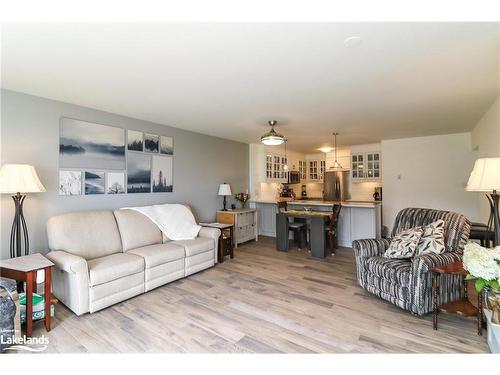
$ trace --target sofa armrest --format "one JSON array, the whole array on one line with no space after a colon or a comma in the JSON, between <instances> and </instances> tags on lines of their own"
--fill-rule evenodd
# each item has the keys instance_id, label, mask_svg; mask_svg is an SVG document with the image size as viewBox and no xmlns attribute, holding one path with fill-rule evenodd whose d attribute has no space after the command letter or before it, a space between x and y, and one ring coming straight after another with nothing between
<instances>
[{"instance_id":1,"label":"sofa armrest","mask_svg":"<svg viewBox=\"0 0 500 375\"><path fill-rule=\"evenodd\" d=\"M65 251L51 251L45 256L54 263L56 267L66 272L71 273L80 273L84 272L88 273L88 268L87 261L83 258L79 256L71 254Z\"/></svg>"},{"instance_id":2,"label":"sofa armrest","mask_svg":"<svg viewBox=\"0 0 500 375\"><path fill-rule=\"evenodd\" d=\"M202 227L199 232L199 237L213 238L217 245L217 242L221 234L221 230L217 228L206 227Z\"/></svg>"},{"instance_id":3,"label":"sofa armrest","mask_svg":"<svg viewBox=\"0 0 500 375\"><path fill-rule=\"evenodd\" d=\"M357 240L353 241L353 247L356 257L362 257L367 258L375 256L381 256L390 245L390 239L365 239L363 240Z\"/></svg>"},{"instance_id":4,"label":"sofa armrest","mask_svg":"<svg viewBox=\"0 0 500 375\"><path fill-rule=\"evenodd\" d=\"M221 230L217 228L206 227L202 227L199 232L198 236L201 237L209 238L213 239L214 243L214 262L217 263L218 261L218 250L219 238L221 235Z\"/></svg>"},{"instance_id":5,"label":"sofa armrest","mask_svg":"<svg viewBox=\"0 0 500 375\"><path fill-rule=\"evenodd\" d=\"M413 258L412 263L412 269L415 274L420 275L428 272L433 268L439 266L445 265L451 263L462 260L462 255L454 252L447 252L440 254L426 254L417 256Z\"/></svg>"}]
</instances>

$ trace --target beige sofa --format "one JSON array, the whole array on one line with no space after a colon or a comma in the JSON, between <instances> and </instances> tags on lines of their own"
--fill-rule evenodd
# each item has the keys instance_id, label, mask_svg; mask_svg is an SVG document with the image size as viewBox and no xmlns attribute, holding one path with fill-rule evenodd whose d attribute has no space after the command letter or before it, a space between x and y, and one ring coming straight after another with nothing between
<instances>
[{"instance_id":1,"label":"beige sofa","mask_svg":"<svg viewBox=\"0 0 500 375\"><path fill-rule=\"evenodd\" d=\"M47 228L50 252L46 255L55 265L52 276L52 284L53 294L77 315L92 313L175 280L182 278L215 265L217 261L217 247L220 230L213 228L201 228L198 237L192 240L172 241L166 238L151 220L137 211L124 209L112 211L95 211L63 214L50 218L47 224Z\"/></svg>"}]
</instances>

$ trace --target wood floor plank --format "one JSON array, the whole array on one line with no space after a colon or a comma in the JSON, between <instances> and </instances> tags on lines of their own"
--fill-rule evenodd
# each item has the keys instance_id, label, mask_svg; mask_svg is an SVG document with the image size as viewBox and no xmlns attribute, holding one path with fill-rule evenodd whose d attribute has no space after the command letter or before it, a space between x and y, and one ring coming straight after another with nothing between
<instances>
[{"instance_id":1,"label":"wood floor plank","mask_svg":"<svg viewBox=\"0 0 500 375\"><path fill-rule=\"evenodd\" d=\"M439 331L433 331L431 316L418 317L377 298L360 288L356 281L354 256L351 249L339 249L334 257L323 259L312 258L308 252L293 250L287 253L276 251L274 239L261 236L259 242L253 242L237 247L235 257L213 268L161 287L93 314L78 317L62 305L57 306L52 331L47 334L40 324L35 325L34 335L46 334L50 339L49 352L151 352L302 353L476 353L489 352L484 338L475 333L475 320L440 314Z\"/></svg>"}]
</instances>

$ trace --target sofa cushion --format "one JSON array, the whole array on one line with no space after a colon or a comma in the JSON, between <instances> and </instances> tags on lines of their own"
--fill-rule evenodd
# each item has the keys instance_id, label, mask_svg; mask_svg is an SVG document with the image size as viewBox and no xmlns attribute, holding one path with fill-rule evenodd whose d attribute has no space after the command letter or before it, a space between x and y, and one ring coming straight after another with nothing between
<instances>
[{"instance_id":1,"label":"sofa cushion","mask_svg":"<svg viewBox=\"0 0 500 375\"><path fill-rule=\"evenodd\" d=\"M141 257L136 255L123 253L117 253L88 261L90 286L98 285L130 275L144 271L144 259Z\"/></svg>"},{"instance_id":2,"label":"sofa cushion","mask_svg":"<svg viewBox=\"0 0 500 375\"><path fill-rule=\"evenodd\" d=\"M47 231L50 250L54 251L59 250L63 250L67 252L81 257L87 260L112 254L122 252L122 248L120 236L115 218L112 211L89 211L85 212L61 214L50 218L47 223Z\"/></svg>"},{"instance_id":3,"label":"sofa cushion","mask_svg":"<svg viewBox=\"0 0 500 375\"><path fill-rule=\"evenodd\" d=\"M185 251L183 247L172 242L168 242L170 243L152 245L138 248L129 251L127 254L133 254L141 257L144 259L146 267L148 269L156 266L162 264L185 258Z\"/></svg>"},{"instance_id":4,"label":"sofa cushion","mask_svg":"<svg viewBox=\"0 0 500 375\"><path fill-rule=\"evenodd\" d=\"M186 257L189 257L210 250L214 250L215 246L215 241L211 238L202 237L198 237L192 240L184 240L172 241L171 243L181 246L185 249Z\"/></svg>"},{"instance_id":5,"label":"sofa cushion","mask_svg":"<svg viewBox=\"0 0 500 375\"><path fill-rule=\"evenodd\" d=\"M411 270L411 266L412 264L410 260L402 259L393 259L380 256L376 256L367 259L365 265L366 272L382 279L385 279L402 286L408 286L410 282Z\"/></svg>"},{"instance_id":6,"label":"sofa cushion","mask_svg":"<svg viewBox=\"0 0 500 375\"><path fill-rule=\"evenodd\" d=\"M148 217L137 211L129 209L120 209L113 211L119 228L124 252L132 249L150 245L162 243L162 233L156 224L151 221Z\"/></svg>"}]
</instances>

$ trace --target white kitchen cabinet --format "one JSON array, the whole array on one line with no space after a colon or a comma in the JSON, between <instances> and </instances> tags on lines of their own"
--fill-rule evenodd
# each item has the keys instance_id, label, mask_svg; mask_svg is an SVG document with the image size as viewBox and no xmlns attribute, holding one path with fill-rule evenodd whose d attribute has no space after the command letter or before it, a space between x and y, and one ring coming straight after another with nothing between
<instances>
[{"instance_id":1,"label":"white kitchen cabinet","mask_svg":"<svg viewBox=\"0 0 500 375\"><path fill-rule=\"evenodd\" d=\"M322 182L324 179L324 174L326 166L326 160L320 160L319 163L319 178Z\"/></svg>"},{"instance_id":2,"label":"white kitchen cabinet","mask_svg":"<svg viewBox=\"0 0 500 375\"><path fill-rule=\"evenodd\" d=\"M371 152L356 152L351 154L351 177L352 181L362 181L381 180L381 153L378 151L373 151Z\"/></svg>"},{"instance_id":3,"label":"white kitchen cabinet","mask_svg":"<svg viewBox=\"0 0 500 375\"><path fill-rule=\"evenodd\" d=\"M319 181L320 179L320 165L319 160L309 160L308 163L308 180L311 181Z\"/></svg>"},{"instance_id":4,"label":"white kitchen cabinet","mask_svg":"<svg viewBox=\"0 0 500 375\"><path fill-rule=\"evenodd\" d=\"M274 237L276 236L276 222L277 204L267 203L257 203L256 205L258 220L258 231L259 235L262 235Z\"/></svg>"},{"instance_id":5,"label":"white kitchen cabinet","mask_svg":"<svg viewBox=\"0 0 500 375\"><path fill-rule=\"evenodd\" d=\"M267 153L266 156L266 180L276 182L286 182L287 180L285 165L287 165L287 159L284 155Z\"/></svg>"},{"instance_id":6,"label":"white kitchen cabinet","mask_svg":"<svg viewBox=\"0 0 500 375\"><path fill-rule=\"evenodd\" d=\"M302 181L306 181L307 179L307 164L306 160L299 160L299 170L300 180Z\"/></svg>"},{"instance_id":7,"label":"white kitchen cabinet","mask_svg":"<svg viewBox=\"0 0 500 375\"><path fill-rule=\"evenodd\" d=\"M351 247L351 220L350 218L351 212L350 208L346 207L342 207L339 214L339 218L337 224L338 238L338 242L339 246Z\"/></svg>"},{"instance_id":8,"label":"white kitchen cabinet","mask_svg":"<svg viewBox=\"0 0 500 375\"><path fill-rule=\"evenodd\" d=\"M350 239L351 245L354 240L364 239L380 238L380 206L377 206L373 209L351 209L350 212L351 237Z\"/></svg>"}]
</instances>

